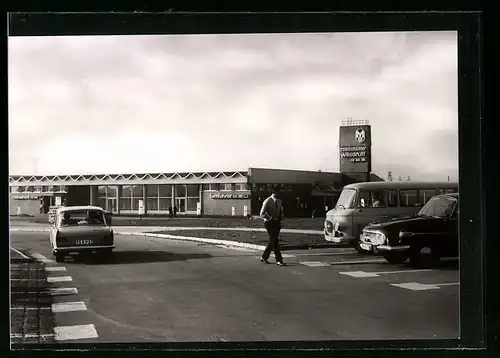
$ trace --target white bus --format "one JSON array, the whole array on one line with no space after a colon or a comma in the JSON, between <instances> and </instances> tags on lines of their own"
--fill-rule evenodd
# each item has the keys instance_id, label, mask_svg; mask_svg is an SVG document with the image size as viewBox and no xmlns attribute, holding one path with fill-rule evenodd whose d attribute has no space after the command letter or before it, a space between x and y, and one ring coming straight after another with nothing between
<instances>
[{"instance_id":1,"label":"white bus","mask_svg":"<svg viewBox=\"0 0 500 358\"><path fill-rule=\"evenodd\" d=\"M346 185L343 189L335 207L326 213L324 225L324 236L327 241L340 244L349 244L361 252L359 248L359 237L364 227L373 222L391 219L395 217L408 216L418 213L422 206L432 197L439 194L454 192L458 192L458 182L424 182L410 181L408 182L365 182Z\"/></svg>"}]
</instances>

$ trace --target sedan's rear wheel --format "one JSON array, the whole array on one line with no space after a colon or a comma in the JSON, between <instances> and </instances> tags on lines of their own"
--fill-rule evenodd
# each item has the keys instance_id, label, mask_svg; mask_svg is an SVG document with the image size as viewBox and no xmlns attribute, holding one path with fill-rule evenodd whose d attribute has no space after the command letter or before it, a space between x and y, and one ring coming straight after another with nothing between
<instances>
[{"instance_id":1,"label":"sedan's rear wheel","mask_svg":"<svg viewBox=\"0 0 500 358\"><path fill-rule=\"evenodd\" d=\"M59 263L64 262L65 258L64 254L60 253L56 253L55 255L56 261L57 262Z\"/></svg>"},{"instance_id":2,"label":"sedan's rear wheel","mask_svg":"<svg viewBox=\"0 0 500 358\"><path fill-rule=\"evenodd\" d=\"M111 258L112 254L112 249L101 249L96 252L96 253L98 257L99 258L103 260L108 260Z\"/></svg>"}]
</instances>

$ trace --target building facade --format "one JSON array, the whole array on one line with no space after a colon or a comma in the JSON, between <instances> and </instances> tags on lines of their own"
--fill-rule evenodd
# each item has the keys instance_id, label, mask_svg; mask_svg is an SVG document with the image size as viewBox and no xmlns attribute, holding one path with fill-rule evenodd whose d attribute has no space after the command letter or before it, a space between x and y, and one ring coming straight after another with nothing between
<instances>
[{"instance_id":1,"label":"building facade","mask_svg":"<svg viewBox=\"0 0 500 358\"><path fill-rule=\"evenodd\" d=\"M233 216L258 215L262 202L271 192L273 185L281 185L284 208L288 217L321 216L327 208L333 206L341 190L342 186L359 180L340 173L254 168L250 168L246 171L187 173L123 174L41 176L9 176L10 202L10 215L37 215L48 212L50 205L96 205L116 215L139 215L139 206L142 202L144 215L169 215L169 207L177 209L178 215ZM373 175L373 180L381 180L378 176Z\"/></svg>"}]
</instances>

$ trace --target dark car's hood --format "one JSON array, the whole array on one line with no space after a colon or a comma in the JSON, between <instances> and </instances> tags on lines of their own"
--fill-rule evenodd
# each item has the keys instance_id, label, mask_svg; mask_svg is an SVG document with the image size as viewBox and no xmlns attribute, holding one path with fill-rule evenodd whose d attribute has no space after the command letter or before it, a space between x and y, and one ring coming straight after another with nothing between
<instances>
[{"instance_id":1,"label":"dark car's hood","mask_svg":"<svg viewBox=\"0 0 500 358\"><path fill-rule=\"evenodd\" d=\"M389 219L386 218L370 222L370 226L378 224L387 223L391 223L395 222L406 221L412 219L419 218L417 213L412 215L402 215L394 217L393 217Z\"/></svg>"},{"instance_id":2,"label":"dark car's hood","mask_svg":"<svg viewBox=\"0 0 500 358\"><path fill-rule=\"evenodd\" d=\"M408 231L415 231L418 227L418 231L424 231L428 223L442 219L438 219L430 217L412 216L413 217L408 217L389 220L376 223L373 223L366 227L366 229L384 229L403 228Z\"/></svg>"},{"instance_id":3,"label":"dark car's hood","mask_svg":"<svg viewBox=\"0 0 500 358\"><path fill-rule=\"evenodd\" d=\"M111 231L111 227L104 225L86 225L82 226L63 226L58 229L60 233L66 236L95 235L108 235Z\"/></svg>"}]
</instances>

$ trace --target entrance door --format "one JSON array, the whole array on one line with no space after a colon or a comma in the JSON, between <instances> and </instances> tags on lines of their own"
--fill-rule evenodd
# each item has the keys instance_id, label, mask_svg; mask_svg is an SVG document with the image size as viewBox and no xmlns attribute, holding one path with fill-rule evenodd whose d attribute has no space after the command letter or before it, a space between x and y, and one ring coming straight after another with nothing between
<instances>
[{"instance_id":1,"label":"entrance door","mask_svg":"<svg viewBox=\"0 0 500 358\"><path fill-rule=\"evenodd\" d=\"M107 203L106 210L109 211L113 213L117 213L117 199L115 198L107 198Z\"/></svg>"},{"instance_id":2,"label":"entrance door","mask_svg":"<svg viewBox=\"0 0 500 358\"><path fill-rule=\"evenodd\" d=\"M185 213L186 211L186 199L184 198L176 198L176 204L178 211L178 213Z\"/></svg>"}]
</instances>

